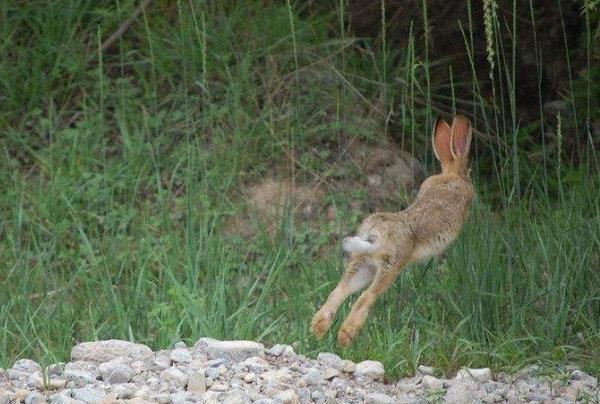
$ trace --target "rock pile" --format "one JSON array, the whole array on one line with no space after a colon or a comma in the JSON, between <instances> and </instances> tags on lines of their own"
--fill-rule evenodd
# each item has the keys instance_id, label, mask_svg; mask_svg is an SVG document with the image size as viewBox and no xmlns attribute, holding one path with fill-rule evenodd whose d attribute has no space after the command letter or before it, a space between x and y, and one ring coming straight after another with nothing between
<instances>
[{"instance_id":1,"label":"rock pile","mask_svg":"<svg viewBox=\"0 0 600 404\"><path fill-rule=\"evenodd\" d=\"M419 366L417 375L392 383L385 383L383 364L369 360L358 363L343 359L332 353L320 353L315 360L295 353L292 347L285 345L276 345L267 350L261 343L246 341L220 341L203 337L191 348L180 342L171 349L154 352L145 345L116 340L81 343L72 349L71 362L52 364L44 369L37 363L28 359L18 360L9 370L0 369L0 404L16 402L35 404L48 402L58 404L101 403L249 403L379 403L423 402L444 400L450 402L558 402L597 401L599 397L597 379L575 368L567 368L562 378L553 380L538 376L535 365L513 375L503 374L492 375L490 369L461 369L453 379L437 378L433 367Z\"/></svg>"}]
</instances>

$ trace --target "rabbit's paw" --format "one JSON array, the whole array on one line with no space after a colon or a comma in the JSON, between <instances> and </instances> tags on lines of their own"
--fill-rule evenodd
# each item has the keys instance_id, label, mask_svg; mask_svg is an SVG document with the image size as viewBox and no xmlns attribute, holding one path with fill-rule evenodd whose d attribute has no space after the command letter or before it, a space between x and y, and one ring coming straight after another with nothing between
<instances>
[{"instance_id":1,"label":"rabbit's paw","mask_svg":"<svg viewBox=\"0 0 600 404\"><path fill-rule=\"evenodd\" d=\"M338 343L341 347L345 347L344 348L349 346L356 335L357 334L357 330L355 328L348 325L343 325L340 329L338 333Z\"/></svg>"},{"instance_id":2,"label":"rabbit's paw","mask_svg":"<svg viewBox=\"0 0 600 404\"><path fill-rule=\"evenodd\" d=\"M313 334L319 339L323 337L325 333L329 330L332 320L332 316L331 312L321 310L315 314L312 320L311 325Z\"/></svg>"}]
</instances>

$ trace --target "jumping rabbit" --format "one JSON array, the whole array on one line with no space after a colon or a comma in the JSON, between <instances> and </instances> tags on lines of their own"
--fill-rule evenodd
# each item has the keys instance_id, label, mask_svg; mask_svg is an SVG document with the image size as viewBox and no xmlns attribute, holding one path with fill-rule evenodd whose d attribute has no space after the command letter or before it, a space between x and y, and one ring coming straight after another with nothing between
<instances>
[{"instance_id":1,"label":"jumping rabbit","mask_svg":"<svg viewBox=\"0 0 600 404\"><path fill-rule=\"evenodd\" d=\"M454 119L451 126L444 120L439 118L435 123L432 142L436 158L441 162L442 173L428 178L424 181L413 204L403 211L395 213L375 213L366 218L359 227L356 236L344 238L342 247L348 258L345 274L312 320L312 331L319 339L327 332L340 305L348 296L370 284L354 304L338 333L338 343L343 347L348 346L361 328L375 302L391 285L405 266L441 254L458 235L467 218L470 205L474 197L474 189L469 176L468 159L472 131L469 119L458 114Z\"/></svg>"}]
</instances>

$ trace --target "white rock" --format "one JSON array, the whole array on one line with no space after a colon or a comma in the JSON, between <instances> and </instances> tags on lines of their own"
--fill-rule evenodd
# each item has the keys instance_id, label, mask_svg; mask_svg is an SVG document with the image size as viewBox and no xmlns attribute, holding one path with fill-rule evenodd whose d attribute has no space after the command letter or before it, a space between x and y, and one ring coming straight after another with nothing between
<instances>
[{"instance_id":1,"label":"white rock","mask_svg":"<svg viewBox=\"0 0 600 404\"><path fill-rule=\"evenodd\" d=\"M336 377L340 376L340 372L337 369L333 368L328 368L324 370L323 374L323 378L326 380L330 380Z\"/></svg>"},{"instance_id":2,"label":"white rock","mask_svg":"<svg viewBox=\"0 0 600 404\"><path fill-rule=\"evenodd\" d=\"M341 372L350 373L354 373L356 369L356 364L350 360L342 360L338 365L337 363L336 369L340 370Z\"/></svg>"},{"instance_id":3,"label":"white rock","mask_svg":"<svg viewBox=\"0 0 600 404\"><path fill-rule=\"evenodd\" d=\"M81 370L67 370L62 375L63 379L69 382L73 382L77 386L84 386L96 382L96 376L89 372Z\"/></svg>"},{"instance_id":4,"label":"white rock","mask_svg":"<svg viewBox=\"0 0 600 404\"><path fill-rule=\"evenodd\" d=\"M162 354L157 354L153 361L156 366L161 369L166 369L170 367L171 365L171 360L169 356Z\"/></svg>"},{"instance_id":5,"label":"white rock","mask_svg":"<svg viewBox=\"0 0 600 404\"><path fill-rule=\"evenodd\" d=\"M247 383L251 383L255 381L256 379L256 374L251 372L245 375L244 380Z\"/></svg>"},{"instance_id":6,"label":"white rock","mask_svg":"<svg viewBox=\"0 0 600 404\"><path fill-rule=\"evenodd\" d=\"M177 363L189 363L193 360L193 356L191 352L186 348L177 348L172 351L172 352L170 356L170 360Z\"/></svg>"},{"instance_id":7,"label":"white rock","mask_svg":"<svg viewBox=\"0 0 600 404\"><path fill-rule=\"evenodd\" d=\"M317 357L317 361L324 365L334 367L339 364L342 360L339 356L333 353L327 352L320 352Z\"/></svg>"},{"instance_id":8,"label":"white rock","mask_svg":"<svg viewBox=\"0 0 600 404\"><path fill-rule=\"evenodd\" d=\"M105 391L100 389L87 386L88 387L83 387L71 390L71 396L76 399L83 401L87 403L98 403L105 399L106 395Z\"/></svg>"},{"instance_id":9,"label":"white rock","mask_svg":"<svg viewBox=\"0 0 600 404\"><path fill-rule=\"evenodd\" d=\"M176 367L171 367L159 373L162 379L176 383L180 388L184 388L187 384L189 379L188 375L187 375Z\"/></svg>"},{"instance_id":10,"label":"white rock","mask_svg":"<svg viewBox=\"0 0 600 404\"><path fill-rule=\"evenodd\" d=\"M423 365L419 365L418 367L418 371L422 374L425 375L429 375L433 376L435 372L435 369L432 367L427 366Z\"/></svg>"},{"instance_id":11,"label":"white rock","mask_svg":"<svg viewBox=\"0 0 600 404\"><path fill-rule=\"evenodd\" d=\"M28 394L25 398L24 403L27 404L39 404L46 403L46 399L45 398L42 394L35 392Z\"/></svg>"},{"instance_id":12,"label":"white rock","mask_svg":"<svg viewBox=\"0 0 600 404\"><path fill-rule=\"evenodd\" d=\"M367 395L365 399L365 403L372 404L393 404L398 403L398 400L393 397L386 394L380 393L371 393Z\"/></svg>"},{"instance_id":13,"label":"white rock","mask_svg":"<svg viewBox=\"0 0 600 404\"><path fill-rule=\"evenodd\" d=\"M206 390L205 374L203 370L194 371L190 376L187 387L187 389L190 393L199 395L204 393Z\"/></svg>"},{"instance_id":14,"label":"white rock","mask_svg":"<svg viewBox=\"0 0 600 404\"><path fill-rule=\"evenodd\" d=\"M222 403L225 404L245 404L251 401L248 395L243 392L239 390L237 390L229 393L222 399Z\"/></svg>"},{"instance_id":15,"label":"white rock","mask_svg":"<svg viewBox=\"0 0 600 404\"><path fill-rule=\"evenodd\" d=\"M580 370L574 370L570 375L570 379L574 381L579 381L581 385L587 386L594 389L598 386L597 378L587 374L584 372Z\"/></svg>"},{"instance_id":16,"label":"white rock","mask_svg":"<svg viewBox=\"0 0 600 404\"><path fill-rule=\"evenodd\" d=\"M210 389L213 391L223 392L229 390L229 386L227 384L216 382L215 382L211 385Z\"/></svg>"},{"instance_id":17,"label":"white rock","mask_svg":"<svg viewBox=\"0 0 600 404\"><path fill-rule=\"evenodd\" d=\"M46 385L47 389L52 390L56 390L64 388L67 382L65 379L61 378L50 378L47 383Z\"/></svg>"},{"instance_id":18,"label":"white rock","mask_svg":"<svg viewBox=\"0 0 600 404\"><path fill-rule=\"evenodd\" d=\"M14 401L15 397L15 394L12 392L5 391L7 392L0 392L0 404L10 404Z\"/></svg>"},{"instance_id":19,"label":"white rock","mask_svg":"<svg viewBox=\"0 0 600 404\"><path fill-rule=\"evenodd\" d=\"M430 375L425 375L422 379L422 384L425 389L430 390L436 390L443 389L444 385L444 381Z\"/></svg>"},{"instance_id":20,"label":"white rock","mask_svg":"<svg viewBox=\"0 0 600 404\"><path fill-rule=\"evenodd\" d=\"M293 390L289 389L289 390L282 391L278 393L274 396L274 400L283 404L296 404L300 403L300 398L297 393Z\"/></svg>"},{"instance_id":21,"label":"white rock","mask_svg":"<svg viewBox=\"0 0 600 404\"><path fill-rule=\"evenodd\" d=\"M249 371L257 373L261 373L269 368L269 364L266 360L261 357L253 356L243 361L242 363Z\"/></svg>"},{"instance_id":22,"label":"white rock","mask_svg":"<svg viewBox=\"0 0 600 404\"><path fill-rule=\"evenodd\" d=\"M177 392L170 395L170 402L173 404L186 404L190 402L191 400L190 394L185 392Z\"/></svg>"},{"instance_id":23,"label":"white rock","mask_svg":"<svg viewBox=\"0 0 600 404\"><path fill-rule=\"evenodd\" d=\"M94 362L84 361L76 361L70 362L65 364L64 370L63 372L75 370L76 371L85 371L92 374L97 378L100 374L98 368L98 364Z\"/></svg>"},{"instance_id":24,"label":"white rock","mask_svg":"<svg viewBox=\"0 0 600 404\"><path fill-rule=\"evenodd\" d=\"M42 367L36 362L32 360L28 359L20 359L15 362L12 368L14 370L22 372L31 374L32 373L37 373L42 374Z\"/></svg>"},{"instance_id":25,"label":"white rock","mask_svg":"<svg viewBox=\"0 0 600 404\"><path fill-rule=\"evenodd\" d=\"M116 360L105 362L99 365L98 368L101 378L105 381L112 384L124 383L128 383L132 378L134 374L133 369L129 366Z\"/></svg>"},{"instance_id":26,"label":"white rock","mask_svg":"<svg viewBox=\"0 0 600 404\"><path fill-rule=\"evenodd\" d=\"M78 344L72 349L71 354L72 360L76 360L98 362L106 362L119 357L127 357L136 360L144 360L150 358L153 354L150 348L142 344L119 340L109 340L105 341L87 342Z\"/></svg>"},{"instance_id":27,"label":"white rock","mask_svg":"<svg viewBox=\"0 0 600 404\"><path fill-rule=\"evenodd\" d=\"M54 364L52 364L46 367L46 373L49 377L54 376L61 376L63 372L65 369L65 363L61 362Z\"/></svg>"},{"instance_id":28,"label":"white rock","mask_svg":"<svg viewBox=\"0 0 600 404\"><path fill-rule=\"evenodd\" d=\"M491 380L491 371L489 368L471 369L467 368L463 368L457 372L456 379L463 381L467 381L471 380L479 383L483 383L487 382Z\"/></svg>"},{"instance_id":29,"label":"white rock","mask_svg":"<svg viewBox=\"0 0 600 404\"><path fill-rule=\"evenodd\" d=\"M30 377L30 373L25 372L18 370L13 369L9 369L7 373L8 373L8 378L11 380L24 380Z\"/></svg>"},{"instance_id":30,"label":"white rock","mask_svg":"<svg viewBox=\"0 0 600 404\"><path fill-rule=\"evenodd\" d=\"M381 379L384 375L385 371L382 363L377 361L366 360L356 364L355 375L358 377L363 377L373 379Z\"/></svg>"},{"instance_id":31,"label":"white rock","mask_svg":"<svg viewBox=\"0 0 600 404\"><path fill-rule=\"evenodd\" d=\"M306 373L304 377L308 384L315 385L317 385L323 383L323 378L321 374L317 369L311 368Z\"/></svg>"},{"instance_id":32,"label":"white rock","mask_svg":"<svg viewBox=\"0 0 600 404\"><path fill-rule=\"evenodd\" d=\"M211 379L213 380L218 379L221 375L220 369L217 367L210 367L206 369L206 376Z\"/></svg>"},{"instance_id":33,"label":"white rock","mask_svg":"<svg viewBox=\"0 0 600 404\"><path fill-rule=\"evenodd\" d=\"M110 391L110 396L111 396L117 399L132 399L137 391L137 385L133 383L123 383L125 384L120 384L113 386Z\"/></svg>"},{"instance_id":34,"label":"white rock","mask_svg":"<svg viewBox=\"0 0 600 404\"><path fill-rule=\"evenodd\" d=\"M267 354L274 356L283 356L281 355L287 356L295 354L293 346L281 344L276 344L271 348L266 351Z\"/></svg>"},{"instance_id":35,"label":"white rock","mask_svg":"<svg viewBox=\"0 0 600 404\"><path fill-rule=\"evenodd\" d=\"M53 404L86 404L86 403L80 400L67 396L66 393L59 393L52 395L49 399L50 403Z\"/></svg>"},{"instance_id":36,"label":"white rock","mask_svg":"<svg viewBox=\"0 0 600 404\"><path fill-rule=\"evenodd\" d=\"M253 341L220 341L209 338L202 338L194 345L194 350L206 353L211 358L224 358L235 362L239 362L253 356L264 357L264 345Z\"/></svg>"},{"instance_id":37,"label":"white rock","mask_svg":"<svg viewBox=\"0 0 600 404\"><path fill-rule=\"evenodd\" d=\"M270 370L266 372L264 372L261 376L265 381L269 382L273 382L279 384L288 385L291 383L293 376L291 372L287 369L283 368L283 369L274 370Z\"/></svg>"}]
</instances>

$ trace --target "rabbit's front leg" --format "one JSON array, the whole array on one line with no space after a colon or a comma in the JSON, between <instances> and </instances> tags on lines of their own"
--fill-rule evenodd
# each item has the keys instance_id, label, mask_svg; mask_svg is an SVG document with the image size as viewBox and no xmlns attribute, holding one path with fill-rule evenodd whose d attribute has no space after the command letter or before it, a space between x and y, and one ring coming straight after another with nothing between
<instances>
[{"instance_id":1,"label":"rabbit's front leg","mask_svg":"<svg viewBox=\"0 0 600 404\"><path fill-rule=\"evenodd\" d=\"M387 291L399 274L407 260L403 260L395 264L388 263L379 268L372 283L367 290L362 293L353 306L350 313L344 322L338 333L338 342L340 346L347 347L352 341L362 327L372 307L377 299Z\"/></svg>"},{"instance_id":2,"label":"rabbit's front leg","mask_svg":"<svg viewBox=\"0 0 600 404\"><path fill-rule=\"evenodd\" d=\"M317 338L321 338L327 331L330 327L334 317L341 303L351 294L365 287L373 278L375 267L364 257L352 259L348 264L348 268L340 281L333 291L329 295L327 300L320 309L314 316L311 323L311 327L313 332Z\"/></svg>"}]
</instances>

